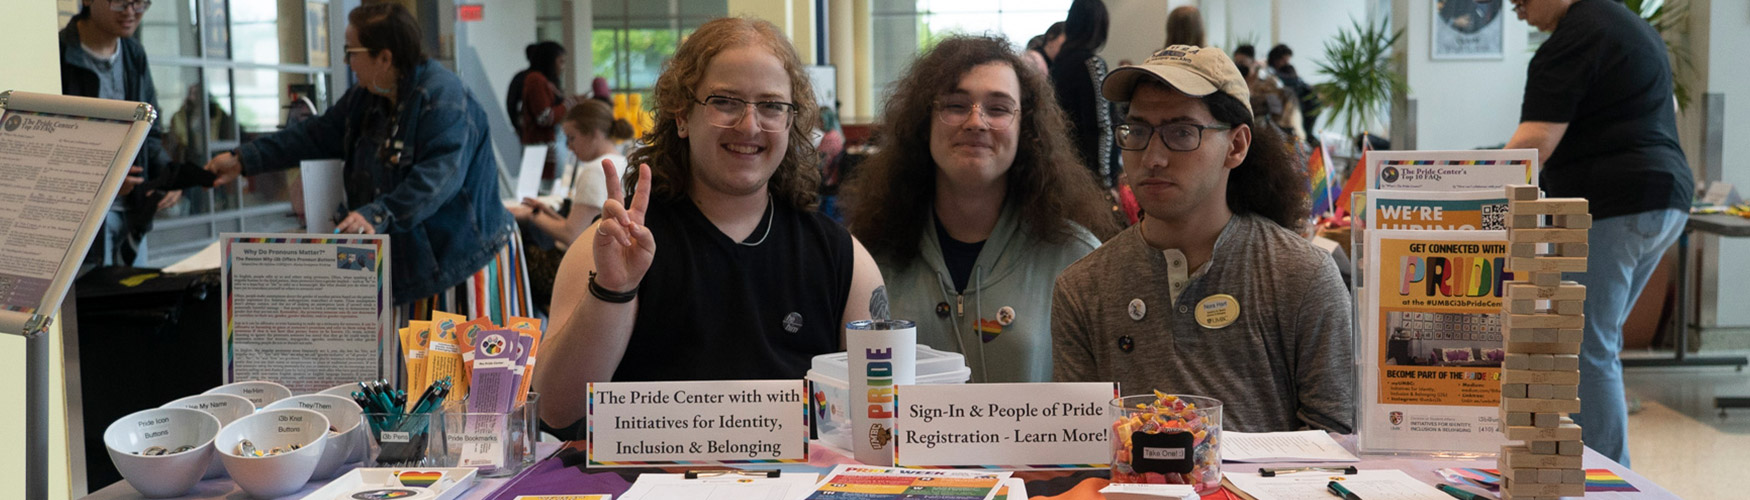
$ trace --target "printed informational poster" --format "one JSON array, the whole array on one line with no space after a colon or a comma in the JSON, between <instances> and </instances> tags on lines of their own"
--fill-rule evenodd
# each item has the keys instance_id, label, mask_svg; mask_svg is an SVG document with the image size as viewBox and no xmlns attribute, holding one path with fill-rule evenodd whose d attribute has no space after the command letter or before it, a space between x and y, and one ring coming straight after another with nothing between
<instances>
[{"instance_id":1,"label":"printed informational poster","mask_svg":"<svg viewBox=\"0 0 1750 500\"><path fill-rule=\"evenodd\" d=\"M338 384L394 377L383 372L384 366L393 366L397 349L391 318L392 308L388 237L384 235L354 235L326 237L274 234L225 233L221 235L226 369L225 381L267 380L283 384L297 394L315 392Z\"/></svg>"},{"instance_id":2,"label":"printed informational poster","mask_svg":"<svg viewBox=\"0 0 1750 500\"><path fill-rule=\"evenodd\" d=\"M841 464L834 468L805 500L821 500L854 499L858 500L915 499L948 500L993 500L1002 482L1010 476L1010 472L991 472L948 470L924 470Z\"/></svg>"},{"instance_id":3,"label":"printed informational poster","mask_svg":"<svg viewBox=\"0 0 1750 500\"><path fill-rule=\"evenodd\" d=\"M1365 213L1367 229L1406 230L1506 230L1508 201L1501 189L1464 191L1430 191L1374 190L1368 193L1368 209Z\"/></svg>"},{"instance_id":4,"label":"printed informational poster","mask_svg":"<svg viewBox=\"0 0 1750 500\"><path fill-rule=\"evenodd\" d=\"M1107 468L1112 455L1111 428L1116 419L1110 402L1118 396L1117 383L1021 383L899 386L896 398L897 416L895 422L895 465L907 467L955 467L959 468L1026 469Z\"/></svg>"},{"instance_id":5,"label":"printed informational poster","mask_svg":"<svg viewBox=\"0 0 1750 500\"><path fill-rule=\"evenodd\" d=\"M75 244L93 203L101 202L98 197L134 122L88 118L7 109L0 116L0 310L29 314L37 313L69 252L86 250Z\"/></svg>"},{"instance_id":6,"label":"printed informational poster","mask_svg":"<svg viewBox=\"0 0 1750 500\"><path fill-rule=\"evenodd\" d=\"M1514 184L1536 184L1538 166L1536 149L1508 150L1420 151L1371 151L1366 155L1367 185L1369 191L1380 189L1430 191L1491 190Z\"/></svg>"},{"instance_id":7,"label":"printed informational poster","mask_svg":"<svg viewBox=\"0 0 1750 500\"><path fill-rule=\"evenodd\" d=\"M1369 279L1372 290L1363 313L1370 317L1360 337L1362 390L1360 444L1363 451L1496 452L1503 441L1498 422L1500 367L1505 355L1500 326L1503 284L1510 275L1501 270L1508 254L1505 231L1406 231L1378 230L1369 239Z\"/></svg>"},{"instance_id":8,"label":"printed informational poster","mask_svg":"<svg viewBox=\"0 0 1750 500\"><path fill-rule=\"evenodd\" d=\"M809 431L807 416L809 401L806 382L799 380L774 380L766 381L625 382L589 384L588 456L591 467L645 467L657 464L757 464L806 462Z\"/></svg>"}]
</instances>

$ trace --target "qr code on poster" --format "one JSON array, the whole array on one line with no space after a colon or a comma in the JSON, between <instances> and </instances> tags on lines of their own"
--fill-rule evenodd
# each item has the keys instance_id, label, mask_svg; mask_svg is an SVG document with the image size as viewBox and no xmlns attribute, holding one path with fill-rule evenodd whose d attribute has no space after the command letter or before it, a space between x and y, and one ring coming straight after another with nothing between
<instances>
[{"instance_id":1,"label":"qr code on poster","mask_svg":"<svg viewBox=\"0 0 1750 500\"><path fill-rule=\"evenodd\" d=\"M1507 229L1505 220L1509 207L1505 204L1483 204L1481 208L1481 230L1503 230Z\"/></svg>"}]
</instances>

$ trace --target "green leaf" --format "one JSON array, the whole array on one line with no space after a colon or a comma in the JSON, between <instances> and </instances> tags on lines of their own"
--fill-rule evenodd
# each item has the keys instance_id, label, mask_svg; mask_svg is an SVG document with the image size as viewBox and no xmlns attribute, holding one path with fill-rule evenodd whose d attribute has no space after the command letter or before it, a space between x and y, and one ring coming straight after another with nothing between
<instances>
[{"instance_id":1,"label":"green leaf","mask_svg":"<svg viewBox=\"0 0 1750 500\"><path fill-rule=\"evenodd\" d=\"M1392 47L1403 34L1403 30L1389 31L1388 21L1383 21L1377 26L1352 20L1351 27L1340 31L1335 39L1325 42L1326 60L1317 64L1319 71L1329 77L1329 81L1314 86L1323 101L1328 123L1339 123L1345 133L1355 137L1365 133L1368 125L1385 112L1385 108L1394 96L1407 91L1407 83L1401 74L1393 70L1390 58Z\"/></svg>"}]
</instances>

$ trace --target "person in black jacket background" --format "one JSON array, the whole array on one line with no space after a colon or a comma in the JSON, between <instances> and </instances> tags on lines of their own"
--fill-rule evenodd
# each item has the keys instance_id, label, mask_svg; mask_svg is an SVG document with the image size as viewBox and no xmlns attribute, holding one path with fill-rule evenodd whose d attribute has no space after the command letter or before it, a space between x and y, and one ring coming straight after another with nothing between
<instances>
[{"instance_id":1,"label":"person in black jacket background","mask_svg":"<svg viewBox=\"0 0 1750 500\"><path fill-rule=\"evenodd\" d=\"M144 102L157 107L156 91L142 44L133 37L150 2L143 0L83 0L82 9L59 34L61 59L62 93L66 95ZM155 121L135 161L135 166L106 217L100 237L94 239L92 250L86 256L85 263L96 265L143 265L145 258L144 236L151 228L156 210L174 205L180 198L180 192L155 187L172 173L170 156L162 146L162 131ZM154 182L141 187L149 179Z\"/></svg>"},{"instance_id":2,"label":"person in black jacket background","mask_svg":"<svg viewBox=\"0 0 1750 500\"><path fill-rule=\"evenodd\" d=\"M1065 41L1050 67L1050 78L1057 92L1057 99L1072 125L1076 145L1083 162L1096 176L1103 189L1114 188L1121 169L1114 157L1110 103L1101 96L1098 89L1107 72L1106 62L1096 54L1107 40L1109 21L1107 9L1101 0L1076 0L1069 9L1064 28Z\"/></svg>"}]
</instances>

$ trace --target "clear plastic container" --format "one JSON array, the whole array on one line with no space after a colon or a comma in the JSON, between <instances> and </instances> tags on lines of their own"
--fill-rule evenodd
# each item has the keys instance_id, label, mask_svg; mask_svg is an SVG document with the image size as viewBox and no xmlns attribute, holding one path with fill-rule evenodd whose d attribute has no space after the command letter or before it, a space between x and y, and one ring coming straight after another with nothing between
<instances>
[{"instance_id":1,"label":"clear plastic container","mask_svg":"<svg viewBox=\"0 0 1750 500\"><path fill-rule=\"evenodd\" d=\"M537 418L539 394L530 392L525 404L506 413L483 413L459 411L459 405L452 405L442 414L445 452L455 467L476 467L481 478L501 477L513 475L534 462L535 446L539 435Z\"/></svg>"},{"instance_id":2,"label":"clear plastic container","mask_svg":"<svg viewBox=\"0 0 1750 500\"><path fill-rule=\"evenodd\" d=\"M1117 418L1113 425L1111 481L1117 483L1192 484L1199 494L1208 494L1221 488L1220 440L1223 403L1216 399L1198 396L1157 394L1122 397L1112 400Z\"/></svg>"},{"instance_id":3,"label":"clear plastic container","mask_svg":"<svg viewBox=\"0 0 1750 500\"><path fill-rule=\"evenodd\" d=\"M363 419L369 427L365 467L450 467L455 465L454 457L449 456L444 441L444 419L433 413L407 414L363 413Z\"/></svg>"},{"instance_id":4,"label":"clear plastic container","mask_svg":"<svg viewBox=\"0 0 1750 500\"><path fill-rule=\"evenodd\" d=\"M848 451L852 450L849 407L848 356L846 352L819 355L812 359L812 369L806 373L814 398L811 414L814 419L818 439L832 446ZM940 351L923 345L917 345L916 382L920 385L964 384L970 379L971 371L965 364L965 357L958 353Z\"/></svg>"}]
</instances>

